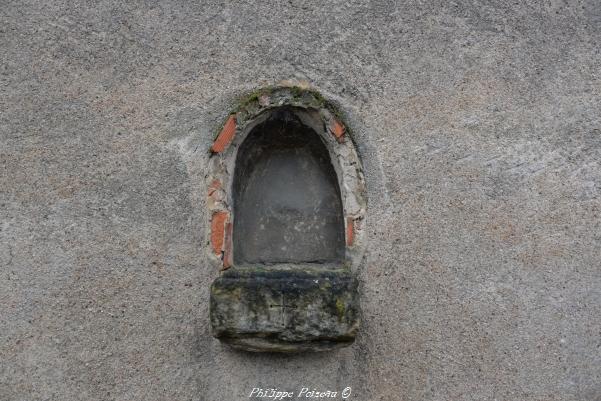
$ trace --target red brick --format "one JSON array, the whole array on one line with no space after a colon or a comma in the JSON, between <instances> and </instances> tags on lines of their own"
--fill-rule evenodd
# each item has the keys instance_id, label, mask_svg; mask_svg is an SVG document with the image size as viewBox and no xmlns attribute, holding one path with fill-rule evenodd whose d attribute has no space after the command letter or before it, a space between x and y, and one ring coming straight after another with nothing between
<instances>
[{"instance_id":1,"label":"red brick","mask_svg":"<svg viewBox=\"0 0 601 401\"><path fill-rule=\"evenodd\" d=\"M211 235L210 233L211 244L214 252L217 256L221 256L224 246L224 231L226 222L230 214L222 210L217 212L213 213L211 221Z\"/></svg>"},{"instance_id":2,"label":"red brick","mask_svg":"<svg viewBox=\"0 0 601 401\"><path fill-rule=\"evenodd\" d=\"M233 139L236 129L236 115L231 115L226 122L222 130L215 140L210 150L214 153L219 153L225 150L229 145Z\"/></svg>"},{"instance_id":3,"label":"red brick","mask_svg":"<svg viewBox=\"0 0 601 401\"><path fill-rule=\"evenodd\" d=\"M342 142L345 131L346 131L345 126L336 119L332 119L330 125L330 130L339 142Z\"/></svg>"},{"instance_id":4,"label":"red brick","mask_svg":"<svg viewBox=\"0 0 601 401\"><path fill-rule=\"evenodd\" d=\"M346 245L348 246L352 246L354 242L354 219L350 217L347 218L346 240Z\"/></svg>"}]
</instances>

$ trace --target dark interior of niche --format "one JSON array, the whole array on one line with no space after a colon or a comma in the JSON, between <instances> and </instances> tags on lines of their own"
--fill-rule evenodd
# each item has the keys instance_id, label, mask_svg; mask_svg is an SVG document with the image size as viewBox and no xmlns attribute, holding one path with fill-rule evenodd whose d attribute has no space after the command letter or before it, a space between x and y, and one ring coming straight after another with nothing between
<instances>
[{"instance_id":1,"label":"dark interior of niche","mask_svg":"<svg viewBox=\"0 0 601 401\"><path fill-rule=\"evenodd\" d=\"M318 133L299 119L293 108L283 107L269 112L267 119L253 128L239 148L236 160L233 187L234 215L233 238L234 263L238 265L270 265L282 263L311 263L326 264L343 262L345 248L343 210L337 176L330 159L329 153Z\"/></svg>"}]
</instances>

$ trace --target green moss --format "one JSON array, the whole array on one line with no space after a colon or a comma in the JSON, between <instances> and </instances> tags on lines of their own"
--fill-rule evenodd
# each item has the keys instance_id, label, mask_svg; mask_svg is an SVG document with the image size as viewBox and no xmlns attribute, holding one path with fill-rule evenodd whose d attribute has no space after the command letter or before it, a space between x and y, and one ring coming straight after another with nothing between
<instances>
[{"instance_id":1,"label":"green moss","mask_svg":"<svg viewBox=\"0 0 601 401\"><path fill-rule=\"evenodd\" d=\"M307 93L311 95L312 99L312 105L317 108L328 108L328 104L325 98L318 91L312 90L307 90Z\"/></svg>"},{"instance_id":2,"label":"green moss","mask_svg":"<svg viewBox=\"0 0 601 401\"><path fill-rule=\"evenodd\" d=\"M248 111L254 107L258 107L259 98L264 95L285 99L284 104L292 104L300 106L316 108L327 108L333 111L335 110L317 90L305 88L297 86L288 87L276 86L268 86L256 89L240 97L237 101L238 105L235 112Z\"/></svg>"},{"instance_id":3,"label":"green moss","mask_svg":"<svg viewBox=\"0 0 601 401\"><path fill-rule=\"evenodd\" d=\"M293 97L298 98L302 97L304 90L301 88L297 86L294 86L290 88L291 94L292 92Z\"/></svg>"},{"instance_id":4,"label":"green moss","mask_svg":"<svg viewBox=\"0 0 601 401\"><path fill-rule=\"evenodd\" d=\"M234 112L240 112L241 110L249 108L251 106L258 104L259 98L263 95L267 95L271 94L275 87L267 86L269 87L258 88L248 93L243 95L237 100L238 106Z\"/></svg>"},{"instance_id":5,"label":"green moss","mask_svg":"<svg viewBox=\"0 0 601 401\"><path fill-rule=\"evenodd\" d=\"M271 107L279 105L289 105L299 107L317 109L326 109L336 118L344 123L345 120L344 115L337 106L330 102L318 91L314 89L297 86L267 86L255 89L239 97L237 102L237 106L233 112L237 114L239 123L244 124L245 121L253 118L266 108L259 104L259 99L264 95L269 96L271 100ZM349 139L353 137L350 127L346 123L345 125Z\"/></svg>"},{"instance_id":6,"label":"green moss","mask_svg":"<svg viewBox=\"0 0 601 401\"><path fill-rule=\"evenodd\" d=\"M345 312L345 304L339 297L336 301L336 307L338 314L339 319L342 320L344 316Z\"/></svg>"},{"instance_id":7,"label":"green moss","mask_svg":"<svg viewBox=\"0 0 601 401\"><path fill-rule=\"evenodd\" d=\"M242 109L246 108L253 103L258 102L259 97L263 94L260 90L256 90L242 97L238 102L239 106L238 105L237 111L239 111Z\"/></svg>"}]
</instances>

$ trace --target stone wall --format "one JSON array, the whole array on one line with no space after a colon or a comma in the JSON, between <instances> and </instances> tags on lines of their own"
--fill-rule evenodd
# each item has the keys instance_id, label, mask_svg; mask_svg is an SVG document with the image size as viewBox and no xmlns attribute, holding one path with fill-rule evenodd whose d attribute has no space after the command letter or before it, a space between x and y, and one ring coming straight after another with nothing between
<instances>
[{"instance_id":1,"label":"stone wall","mask_svg":"<svg viewBox=\"0 0 601 401\"><path fill-rule=\"evenodd\" d=\"M338 391L350 386L355 400L601 400L601 52L601 7L597 1L341 2L290 1L250 2L116 2L4 1L0 18L0 400L246 400L254 387L299 391L303 388ZM290 355L249 354L228 349L211 336L208 312L209 285L220 273L207 254L210 233L206 185L212 141L241 97L259 86L280 85L312 86L342 110L363 165L368 205L363 234L367 252L359 270L362 326L354 346L327 353Z\"/></svg>"}]
</instances>

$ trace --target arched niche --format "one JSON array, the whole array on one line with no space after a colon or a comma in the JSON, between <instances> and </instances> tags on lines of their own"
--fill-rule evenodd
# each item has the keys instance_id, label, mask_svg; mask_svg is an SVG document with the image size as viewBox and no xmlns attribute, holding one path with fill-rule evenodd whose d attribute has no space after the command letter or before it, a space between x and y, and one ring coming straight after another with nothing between
<instances>
[{"instance_id":1,"label":"arched niche","mask_svg":"<svg viewBox=\"0 0 601 401\"><path fill-rule=\"evenodd\" d=\"M243 99L238 109L228 117L212 144L207 176L208 246L211 261L215 262L224 270L211 286L210 316L213 335L223 342L245 350L291 352L326 350L352 344L359 326L357 281L355 275L365 249L365 223L366 203L361 165L348 129L334 107L316 92L298 88L265 88Z\"/></svg>"},{"instance_id":2,"label":"arched niche","mask_svg":"<svg viewBox=\"0 0 601 401\"><path fill-rule=\"evenodd\" d=\"M292 108L283 107L270 112L265 120L251 129L237 152L232 192L233 204L233 261L235 265L293 263L342 264L345 254L344 219L339 184L328 150L317 132L302 121Z\"/></svg>"}]
</instances>

